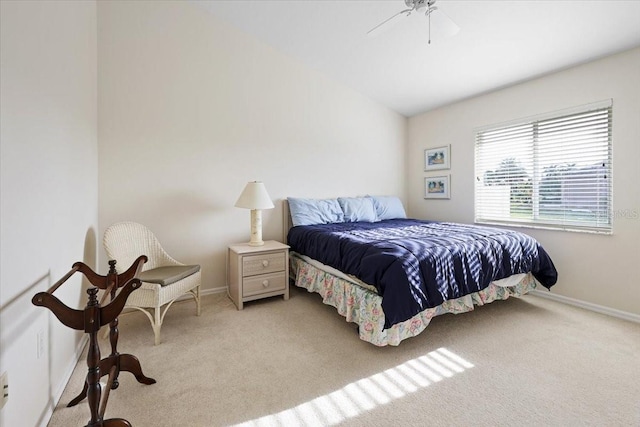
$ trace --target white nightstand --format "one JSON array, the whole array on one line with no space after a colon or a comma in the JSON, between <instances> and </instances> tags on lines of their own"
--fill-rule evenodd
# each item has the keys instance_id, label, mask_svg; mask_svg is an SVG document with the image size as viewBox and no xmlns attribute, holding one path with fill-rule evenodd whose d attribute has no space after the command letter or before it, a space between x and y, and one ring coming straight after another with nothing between
<instances>
[{"instance_id":1,"label":"white nightstand","mask_svg":"<svg viewBox=\"0 0 640 427\"><path fill-rule=\"evenodd\" d=\"M243 303L249 301L277 295L283 295L285 300L289 300L289 246L276 241L265 241L264 246L251 246L247 244L233 244L228 247L228 294L239 310L243 310Z\"/></svg>"}]
</instances>

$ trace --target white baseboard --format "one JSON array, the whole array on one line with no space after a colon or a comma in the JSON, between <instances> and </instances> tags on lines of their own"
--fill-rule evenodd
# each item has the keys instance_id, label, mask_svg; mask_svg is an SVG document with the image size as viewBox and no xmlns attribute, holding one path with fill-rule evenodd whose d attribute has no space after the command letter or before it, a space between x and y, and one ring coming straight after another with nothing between
<instances>
[{"instance_id":1,"label":"white baseboard","mask_svg":"<svg viewBox=\"0 0 640 427\"><path fill-rule=\"evenodd\" d=\"M227 288L226 286L224 287L220 287L201 290L200 293L201 297L220 293L227 292ZM175 301L192 300L193 298L194 297L190 294L186 293L179 298Z\"/></svg>"},{"instance_id":2,"label":"white baseboard","mask_svg":"<svg viewBox=\"0 0 640 427\"><path fill-rule=\"evenodd\" d=\"M637 323L640 323L640 315L619 310L599 305L568 297L541 290L532 290L530 294L544 298L575 306L603 314Z\"/></svg>"},{"instance_id":3,"label":"white baseboard","mask_svg":"<svg viewBox=\"0 0 640 427\"><path fill-rule=\"evenodd\" d=\"M203 296L215 294L220 293L227 292L227 288L225 285L224 287L220 287L216 288L201 290L201 296Z\"/></svg>"},{"instance_id":4,"label":"white baseboard","mask_svg":"<svg viewBox=\"0 0 640 427\"><path fill-rule=\"evenodd\" d=\"M50 421L55 408L58 404L67 385L83 353L85 348L89 341L88 335L84 334L79 342L66 370L61 380L57 386L52 396L50 396L50 403L46 409L46 411L41 419L40 427L46 427Z\"/></svg>"}]
</instances>

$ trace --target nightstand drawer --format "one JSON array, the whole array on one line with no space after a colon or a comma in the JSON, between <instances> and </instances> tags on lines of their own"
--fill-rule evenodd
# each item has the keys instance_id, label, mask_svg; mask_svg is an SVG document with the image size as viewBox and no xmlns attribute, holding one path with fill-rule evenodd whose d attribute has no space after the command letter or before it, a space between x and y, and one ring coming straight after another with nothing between
<instances>
[{"instance_id":1,"label":"nightstand drawer","mask_svg":"<svg viewBox=\"0 0 640 427\"><path fill-rule=\"evenodd\" d=\"M275 253L249 256L244 256L242 262L242 273L243 277L275 272L284 271L286 260L286 253L283 251Z\"/></svg>"},{"instance_id":2,"label":"nightstand drawer","mask_svg":"<svg viewBox=\"0 0 640 427\"><path fill-rule=\"evenodd\" d=\"M276 291L285 289L286 285L286 274L283 272L273 274L267 274L248 278L244 280L243 291L243 297L246 297L263 293Z\"/></svg>"}]
</instances>

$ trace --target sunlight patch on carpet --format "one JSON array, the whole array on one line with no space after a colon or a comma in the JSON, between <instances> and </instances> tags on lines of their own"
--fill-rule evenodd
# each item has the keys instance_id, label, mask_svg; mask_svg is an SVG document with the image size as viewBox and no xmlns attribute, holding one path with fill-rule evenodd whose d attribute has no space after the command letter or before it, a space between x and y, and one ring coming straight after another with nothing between
<instances>
[{"instance_id":1,"label":"sunlight patch on carpet","mask_svg":"<svg viewBox=\"0 0 640 427\"><path fill-rule=\"evenodd\" d=\"M317 426L329 426L337 424L383 405L388 404L409 394L416 392L444 379L452 377L474 367L474 365L446 348L440 348L429 353L368 377L349 384L340 389L283 411L238 424L234 427L261 427L295 425L308 427Z\"/></svg>"}]
</instances>

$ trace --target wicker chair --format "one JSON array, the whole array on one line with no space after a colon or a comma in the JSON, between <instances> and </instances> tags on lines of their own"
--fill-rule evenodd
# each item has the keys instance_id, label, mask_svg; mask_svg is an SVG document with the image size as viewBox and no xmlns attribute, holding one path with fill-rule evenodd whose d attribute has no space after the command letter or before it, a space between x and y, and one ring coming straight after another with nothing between
<instances>
[{"instance_id":1,"label":"wicker chair","mask_svg":"<svg viewBox=\"0 0 640 427\"><path fill-rule=\"evenodd\" d=\"M201 274L199 265L185 265L177 261L167 254L153 233L143 225L133 222L120 222L112 225L106 229L103 240L104 247L109 258L117 261L116 268L118 272L132 264L135 259L141 255L147 255L148 261L137 276L143 283L141 287L129 296L125 308L133 308L144 312L150 320L155 336L155 345L159 345L161 327L166 313L169 308L177 299L186 294L190 294L194 297L196 304L196 314L200 316L200 296ZM153 309L153 317L150 310Z\"/></svg>"}]
</instances>

